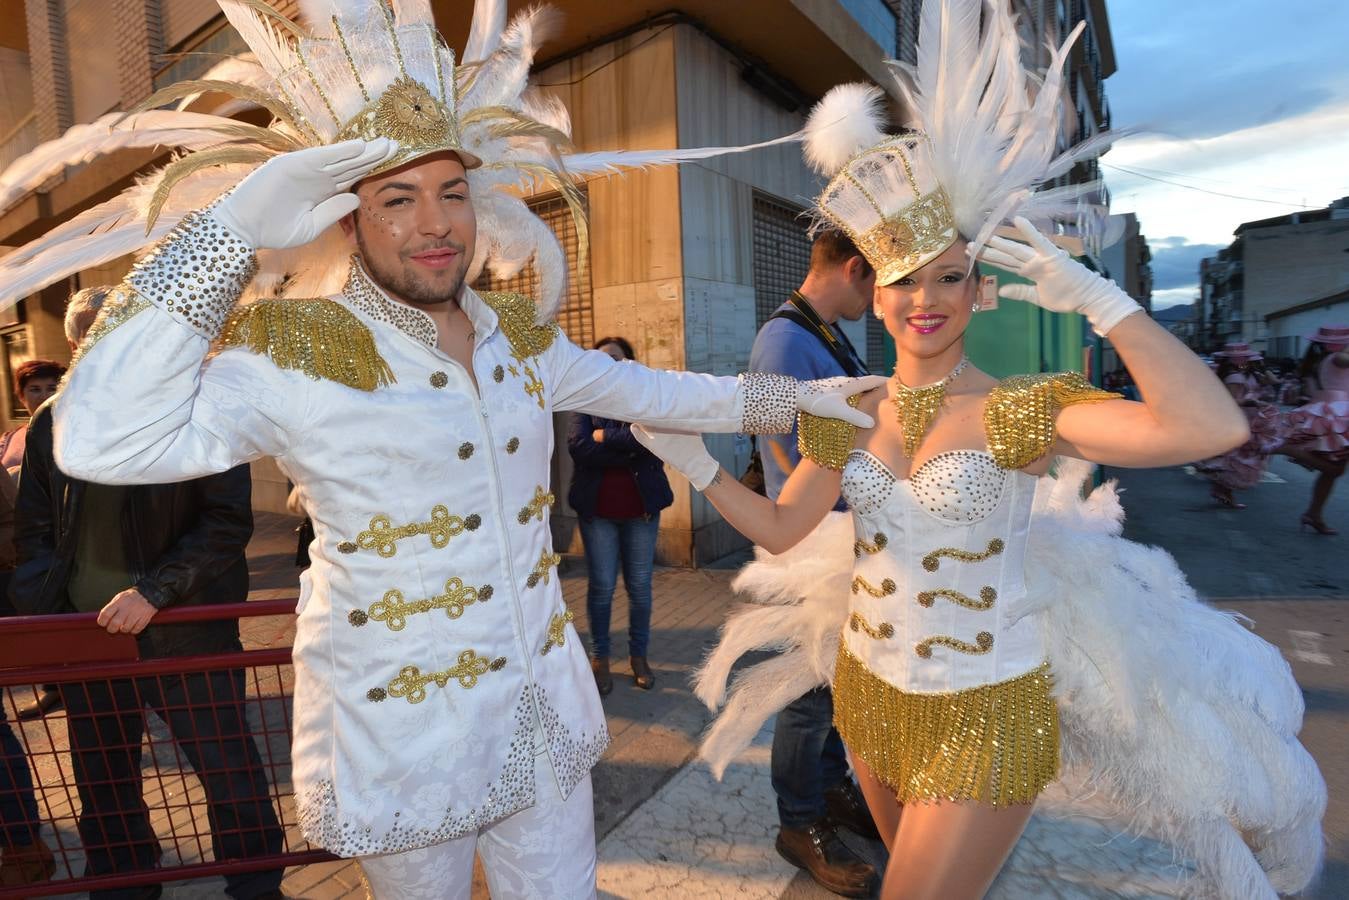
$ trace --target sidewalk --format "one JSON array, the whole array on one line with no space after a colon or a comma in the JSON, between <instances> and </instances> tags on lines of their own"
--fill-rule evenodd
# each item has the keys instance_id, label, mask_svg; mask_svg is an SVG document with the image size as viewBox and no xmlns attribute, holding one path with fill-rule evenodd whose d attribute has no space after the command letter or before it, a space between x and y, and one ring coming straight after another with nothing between
<instances>
[{"instance_id":1,"label":"sidewalk","mask_svg":"<svg viewBox=\"0 0 1349 900\"><path fill-rule=\"evenodd\" d=\"M662 570L656 572L651 661L659 682L651 693L633 687L626 659L615 659L615 691L604 700L614 741L594 772L599 891L602 898L722 898L816 900L833 897L778 857L773 848L777 820L769 776L770 729L766 727L744 758L718 784L694 757L698 737L710 717L690 693L687 676L711 644L733 598L728 587L734 570ZM995 900L1027 900L1050 897L1093 898L1179 897L1184 866L1165 845L1124 835L1123 819L1069 777L1043 795L1033 820L989 896ZM297 590L292 519L259 513L255 537L249 549L255 599L293 595ZM289 895L324 900L365 897L356 863L342 861L290 870L282 887ZM249 619L242 630L248 646L276 645L291 639L291 623ZM584 632L585 576L578 566L563 566L563 596ZM222 882L213 879L168 886L166 898L221 897ZM613 628L617 652L622 652L627 623L626 603L620 591L615 603ZM881 865L883 848L855 841L857 849ZM1132 477L1135 501L1154 486ZM489 896L479 873L473 897ZM1317 897L1340 896L1328 885Z\"/></svg>"}]
</instances>

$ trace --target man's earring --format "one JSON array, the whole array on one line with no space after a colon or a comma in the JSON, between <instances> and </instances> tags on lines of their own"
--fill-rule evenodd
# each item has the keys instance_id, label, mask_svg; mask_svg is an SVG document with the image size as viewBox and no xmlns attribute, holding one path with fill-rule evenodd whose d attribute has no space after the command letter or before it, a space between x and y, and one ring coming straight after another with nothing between
<instances>
[{"instance_id":1,"label":"man's earring","mask_svg":"<svg viewBox=\"0 0 1349 900\"><path fill-rule=\"evenodd\" d=\"M873 310L874 315L877 320L884 320L884 314L883 310L877 309Z\"/></svg>"}]
</instances>

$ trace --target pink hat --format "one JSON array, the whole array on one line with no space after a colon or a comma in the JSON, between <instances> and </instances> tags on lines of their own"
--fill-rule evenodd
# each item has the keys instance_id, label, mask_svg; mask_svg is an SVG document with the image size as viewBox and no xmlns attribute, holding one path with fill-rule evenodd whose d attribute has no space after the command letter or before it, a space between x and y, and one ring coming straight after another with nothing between
<instances>
[{"instance_id":1,"label":"pink hat","mask_svg":"<svg viewBox=\"0 0 1349 900\"><path fill-rule=\"evenodd\" d=\"M1307 340L1323 344L1342 345L1349 345L1349 325L1322 325L1318 327L1317 331L1306 336Z\"/></svg>"},{"instance_id":2,"label":"pink hat","mask_svg":"<svg viewBox=\"0 0 1349 900\"><path fill-rule=\"evenodd\" d=\"M1212 356L1216 358L1221 357L1250 360L1263 358L1259 352L1251 349L1247 342L1227 342L1221 351L1214 352Z\"/></svg>"}]
</instances>

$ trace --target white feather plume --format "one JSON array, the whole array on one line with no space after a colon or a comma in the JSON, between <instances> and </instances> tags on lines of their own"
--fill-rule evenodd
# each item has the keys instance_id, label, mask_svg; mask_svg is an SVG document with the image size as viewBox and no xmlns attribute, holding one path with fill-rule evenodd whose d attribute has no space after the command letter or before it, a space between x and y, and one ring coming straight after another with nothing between
<instances>
[{"instance_id":1,"label":"white feather plume","mask_svg":"<svg viewBox=\"0 0 1349 900\"><path fill-rule=\"evenodd\" d=\"M857 153L884 140L884 93L874 85L850 83L838 85L831 89L811 112L803 130L804 153L807 162L814 170L827 177L832 177Z\"/></svg>"},{"instance_id":2,"label":"white feather plume","mask_svg":"<svg viewBox=\"0 0 1349 900\"><path fill-rule=\"evenodd\" d=\"M483 61L497 48L506 23L506 0L476 0L469 35L462 57L464 63Z\"/></svg>"},{"instance_id":3,"label":"white feather plume","mask_svg":"<svg viewBox=\"0 0 1349 900\"><path fill-rule=\"evenodd\" d=\"M278 78L285 73L291 71L299 62L292 41L280 31L275 23L244 0L218 0L222 12L255 55L258 63L274 78Z\"/></svg>"}]
</instances>

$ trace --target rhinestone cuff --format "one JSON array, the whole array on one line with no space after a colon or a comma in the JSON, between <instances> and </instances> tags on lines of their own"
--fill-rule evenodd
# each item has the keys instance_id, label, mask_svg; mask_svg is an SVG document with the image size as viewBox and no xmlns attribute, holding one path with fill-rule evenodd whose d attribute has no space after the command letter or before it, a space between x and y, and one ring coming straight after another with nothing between
<instances>
[{"instance_id":1,"label":"rhinestone cuff","mask_svg":"<svg viewBox=\"0 0 1349 900\"><path fill-rule=\"evenodd\" d=\"M740 390L743 398L742 431L749 434L783 434L791 431L797 417L799 384L797 380L788 376L770 373L757 372L742 374Z\"/></svg>"},{"instance_id":2,"label":"rhinestone cuff","mask_svg":"<svg viewBox=\"0 0 1349 900\"><path fill-rule=\"evenodd\" d=\"M149 301L177 317L194 330L213 341L218 336L227 317L257 269L257 259L253 249L215 218L208 207L185 217L127 276L126 283Z\"/></svg>"}]
</instances>

